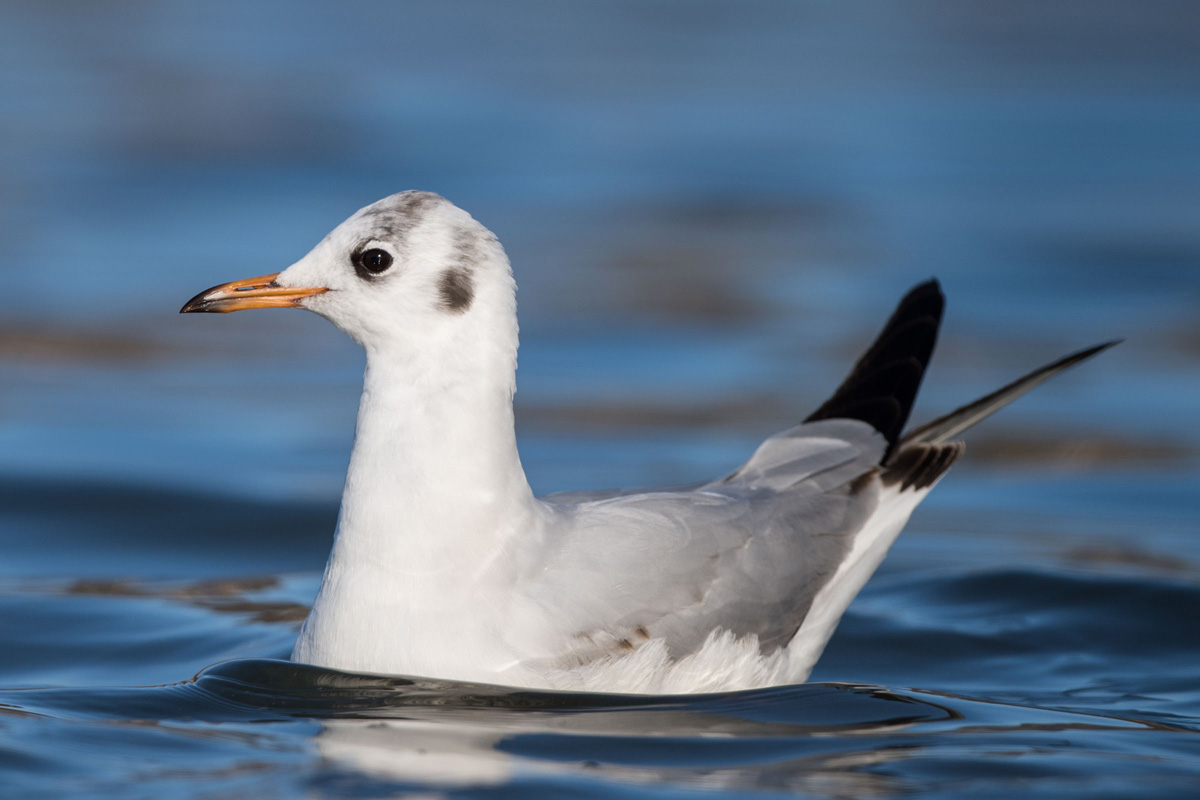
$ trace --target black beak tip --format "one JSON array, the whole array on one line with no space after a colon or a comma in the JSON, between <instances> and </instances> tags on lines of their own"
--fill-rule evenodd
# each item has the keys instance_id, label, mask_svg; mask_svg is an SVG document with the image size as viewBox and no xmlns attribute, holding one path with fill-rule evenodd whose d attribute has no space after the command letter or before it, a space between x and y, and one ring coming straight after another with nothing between
<instances>
[{"instance_id":1,"label":"black beak tip","mask_svg":"<svg viewBox=\"0 0 1200 800\"><path fill-rule=\"evenodd\" d=\"M212 311L211 302L207 296L212 290L206 290L189 299L181 308L179 314L194 313L202 313Z\"/></svg>"}]
</instances>

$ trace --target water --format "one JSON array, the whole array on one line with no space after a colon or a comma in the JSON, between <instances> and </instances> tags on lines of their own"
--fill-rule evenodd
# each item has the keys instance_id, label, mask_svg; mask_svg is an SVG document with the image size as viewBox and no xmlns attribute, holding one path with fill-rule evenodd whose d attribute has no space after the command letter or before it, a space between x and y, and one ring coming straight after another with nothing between
<instances>
[{"instance_id":1,"label":"water","mask_svg":"<svg viewBox=\"0 0 1200 800\"><path fill-rule=\"evenodd\" d=\"M1197 11L1187 4L598 2L485 4L462 2L65 5L9 1L0 12L0 574L0 794L23 797L371 797L442 794L564 797L1063 797L1194 796L1200 779L1200 492L1200 326L1200 73ZM523 337L518 418L524 463L536 490L683 483L729 471L763 438L817 406L908 285L937 273L950 296L944 333L915 416L923 421L1064 352L1120 335L1127 343L1031 394L970 436L968 456L932 494L845 618L808 685L696 698L594 697L337 674L282 662L315 591L333 526L361 378L362 356L319 318L278 312L181 319L178 305L206 285L281 269L355 208L402 187L440 190L498 231L519 278Z\"/></svg>"}]
</instances>

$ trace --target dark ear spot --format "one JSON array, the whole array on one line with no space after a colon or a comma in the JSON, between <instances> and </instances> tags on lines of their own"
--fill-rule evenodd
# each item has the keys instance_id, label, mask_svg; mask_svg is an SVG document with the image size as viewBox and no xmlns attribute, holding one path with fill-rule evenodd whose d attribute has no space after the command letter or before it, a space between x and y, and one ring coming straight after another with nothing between
<instances>
[{"instance_id":1,"label":"dark ear spot","mask_svg":"<svg viewBox=\"0 0 1200 800\"><path fill-rule=\"evenodd\" d=\"M444 271L439 281L439 290L442 308L447 311L460 314L465 312L469 307L473 299L474 289L471 274L466 270L459 268L452 268Z\"/></svg>"}]
</instances>

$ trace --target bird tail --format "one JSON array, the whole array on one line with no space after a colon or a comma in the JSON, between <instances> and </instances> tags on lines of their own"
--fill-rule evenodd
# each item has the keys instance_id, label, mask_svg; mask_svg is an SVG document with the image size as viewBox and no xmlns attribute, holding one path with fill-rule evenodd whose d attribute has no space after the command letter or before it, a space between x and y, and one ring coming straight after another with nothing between
<instances>
[{"instance_id":1,"label":"bird tail","mask_svg":"<svg viewBox=\"0 0 1200 800\"><path fill-rule=\"evenodd\" d=\"M1124 341L1119 339L1094 346L1069 355L1042 367L973 402L959 408L928 423L907 432L899 442L897 452L915 445L934 445L943 443L972 427L1057 374L1098 354Z\"/></svg>"},{"instance_id":2,"label":"bird tail","mask_svg":"<svg viewBox=\"0 0 1200 800\"><path fill-rule=\"evenodd\" d=\"M908 432L896 445L893 452L884 460L881 477L885 485L899 485L900 490L921 490L932 486L957 460L965 450L964 443L950 440L1060 372L1118 344L1120 339L1095 346L1067 356L1032 372L988 395Z\"/></svg>"},{"instance_id":3,"label":"bird tail","mask_svg":"<svg viewBox=\"0 0 1200 800\"><path fill-rule=\"evenodd\" d=\"M833 419L853 419L865 422L883 435L888 444L881 461L884 483L900 483L902 489L921 489L932 485L963 453L963 445L950 440L1060 372L1118 344L1121 340L1111 341L1074 353L1040 368L986 396L902 435L937 340L945 300L937 280L928 280L906 293L870 348L860 357L843 383L805 422Z\"/></svg>"}]
</instances>

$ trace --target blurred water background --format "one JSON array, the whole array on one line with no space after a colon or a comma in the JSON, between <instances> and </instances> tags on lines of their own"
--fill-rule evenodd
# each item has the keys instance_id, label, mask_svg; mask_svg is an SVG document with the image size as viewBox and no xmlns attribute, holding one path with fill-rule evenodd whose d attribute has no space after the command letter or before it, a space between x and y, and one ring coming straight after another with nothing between
<instances>
[{"instance_id":1,"label":"blurred water background","mask_svg":"<svg viewBox=\"0 0 1200 800\"><path fill-rule=\"evenodd\" d=\"M690 797L695 796L1190 797L1200 784L1200 317L1200 5L1187 2L720 2L671 0L180 3L2 1L0 20L0 794L16 797ZM296 312L176 317L180 304L205 286L283 269L356 208L408 187L438 191L469 210L506 243L520 287L522 338L518 423L525 466L536 491L691 482L730 470L766 435L807 415L836 384L905 288L937 274L950 299L942 340L915 416L923 421L1063 353L1117 336L1126 344L1037 391L969 436L968 455L926 502L842 623L809 685L707 699L588 699L340 676L269 661L221 661L285 658L317 584L331 536L360 388L362 355L322 319Z\"/></svg>"}]
</instances>

